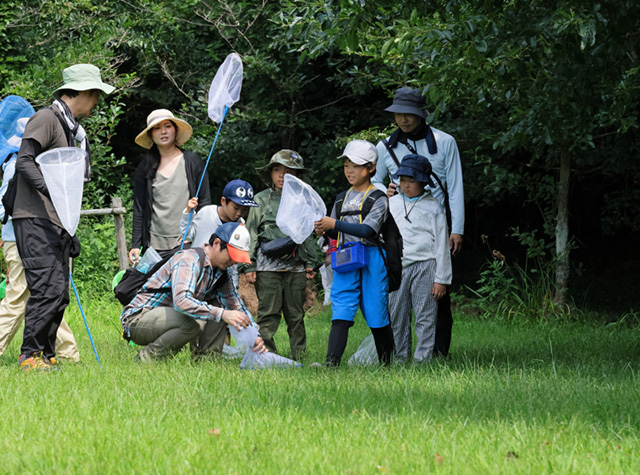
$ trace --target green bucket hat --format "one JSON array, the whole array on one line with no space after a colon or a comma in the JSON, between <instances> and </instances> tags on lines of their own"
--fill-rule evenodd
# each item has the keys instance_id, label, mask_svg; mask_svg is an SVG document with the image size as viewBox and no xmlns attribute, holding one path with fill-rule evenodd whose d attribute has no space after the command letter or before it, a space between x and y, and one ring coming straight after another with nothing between
<instances>
[{"instance_id":1,"label":"green bucket hat","mask_svg":"<svg viewBox=\"0 0 640 475\"><path fill-rule=\"evenodd\" d=\"M63 70L63 85L54 91L52 94L56 99L59 99L61 90L85 91L95 89L100 90L106 94L111 94L116 88L101 81L100 70L95 66L91 64L76 64Z\"/></svg>"},{"instance_id":2,"label":"green bucket hat","mask_svg":"<svg viewBox=\"0 0 640 475\"><path fill-rule=\"evenodd\" d=\"M269 186L272 186L271 173L271 168L276 164L280 164L292 169L301 171L303 181L310 176L310 171L304 167L303 158L295 151L287 149L283 149L273 155L268 164L261 167L256 168L256 172L262 181Z\"/></svg>"}]
</instances>

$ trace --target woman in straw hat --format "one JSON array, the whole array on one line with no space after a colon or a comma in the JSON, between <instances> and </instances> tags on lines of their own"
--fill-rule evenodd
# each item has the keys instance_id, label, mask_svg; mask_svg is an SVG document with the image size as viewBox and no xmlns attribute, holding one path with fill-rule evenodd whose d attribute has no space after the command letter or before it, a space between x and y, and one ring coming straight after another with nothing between
<instances>
[{"instance_id":1,"label":"woman in straw hat","mask_svg":"<svg viewBox=\"0 0 640 475\"><path fill-rule=\"evenodd\" d=\"M132 242L132 248L128 255L132 263L139 259L141 249L152 247L162 255L167 255L180 245L181 232L179 228L181 215L189 199L195 196L205 165L195 152L184 151L180 148L192 136L192 128L187 122L177 118L167 109L157 109L148 115L146 128L136 137L135 142L149 151L136 169L134 181L134 200ZM198 196L198 208L210 204L210 194L208 178L205 174Z\"/></svg>"}]
</instances>

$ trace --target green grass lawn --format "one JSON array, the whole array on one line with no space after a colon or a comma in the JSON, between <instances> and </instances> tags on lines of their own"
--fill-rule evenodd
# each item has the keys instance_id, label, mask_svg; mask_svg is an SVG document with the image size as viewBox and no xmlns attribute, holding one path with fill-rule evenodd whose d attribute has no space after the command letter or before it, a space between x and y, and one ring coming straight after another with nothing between
<instances>
[{"instance_id":1,"label":"green grass lawn","mask_svg":"<svg viewBox=\"0 0 640 475\"><path fill-rule=\"evenodd\" d=\"M451 359L424 367L352 368L345 365L337 370L289 369L255 371L238 369L238 362L216 361L192 363L187 352L168 362L145 365L133 363L136 350L120 340L118 323L119 306L111 301L83 302L103 366L98 368L77 307L72 301L67 315L81 348L83 363L65 365L61 371L47 374L22 374L17 368L19 337L0 359L1 473L428 473L638 473L640 469L640 382L638 376L640 329L557 323L515 325L457 317ZM307 362L323 361L329 328L329 312L317 311L307 320L309 353ZM361 318L351 331L345 362L368 332ZM284 322L276 339L283 354L288 352Z\"/></svg>"}]
</instances>

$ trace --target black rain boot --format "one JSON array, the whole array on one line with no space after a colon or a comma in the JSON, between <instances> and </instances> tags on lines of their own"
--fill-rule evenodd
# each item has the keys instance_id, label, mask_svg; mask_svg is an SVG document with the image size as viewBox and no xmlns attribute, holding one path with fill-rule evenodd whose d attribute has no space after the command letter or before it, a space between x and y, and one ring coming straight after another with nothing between
<instances>
[{"instance_id":1,"label":"black rain boot","mask_svg":"<svg viewBox=\"0 0 640 475\"><path fill-rule=\"evenodd\" d=\"M389 323L387 326L380 328L370 328L373 335L380 363L388 367L391 363L391 357L395 350L392 327Z\"/></svg>"},{"instance_id":2,"label":"black rain boot","mask_svg":"<svg viewBox=\"0 0 640 475\"><path fill-rule=\"evenodd\" d=\"M325 364L328 366L332 366L336 367L340 365L340 362L347 343L349 328L353 326L353 322L342 320L333 320L331 328L329 338L326 360Z\"/></svg>"}]
</instances>

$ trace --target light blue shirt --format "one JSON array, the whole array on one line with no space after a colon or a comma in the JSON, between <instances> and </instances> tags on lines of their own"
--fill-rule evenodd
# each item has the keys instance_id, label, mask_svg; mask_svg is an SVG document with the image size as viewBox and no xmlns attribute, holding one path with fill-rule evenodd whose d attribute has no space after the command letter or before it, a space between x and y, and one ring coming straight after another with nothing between
<instances>
[{"instance_id":1,"label":"light blue shirt","mask_svg":"<svg viewBox=\"0 0 640 475\"><path fill-rule=\"evenodd\" d=\"M444 187L448 190L452 219L452 226L451 233L463 235L465 214L461 160L455 139L450 135L431 126L437 146L437 153L430 155L425 138L411 144L419 154L427 158L431 163L433 172L441 180ZM375 174L371 180L374 185L383 191L387 191L383 182L388 175L396 174L398 167L381 140L376 147L379 155ZM399 161L402 162L403 157L411 153L409 149L402 143L398 143L397 147L393 149ZM436 182L435 187L431 189L434 198L444 206L444 194Z\"/></svg>"},{"instance_id":2,"label":"light blue shirt","mask_svg":"<svg viewBox=\"0 0 640 475\"><path fill-rule=\"evenodd\" d=\"M15 167L17 159L17 154L13 153L10 157L3 165L3 178L0 187L0 221L4 220L5 210L1 200L6 192L9 182L15 173ZM9 217L8 222L2 226L2 241L15 242L15 235L11 217Z\"/></svg>"}]
</instances>

